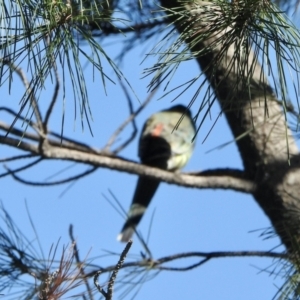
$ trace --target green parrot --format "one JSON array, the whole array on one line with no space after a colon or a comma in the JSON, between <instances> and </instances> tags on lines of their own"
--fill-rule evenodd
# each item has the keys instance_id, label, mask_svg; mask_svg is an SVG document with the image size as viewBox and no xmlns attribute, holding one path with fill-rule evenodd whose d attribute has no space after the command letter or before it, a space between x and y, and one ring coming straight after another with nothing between
<instances>
[{"instance_id":1,"label":"green parrot","mask_svg":"<svg viewBox=\"0 0 300 300\"><path fill-rule=\"evenodd\" d=\"M142 163L149 166L171 171L176 172L185 166L192 154L194 146L193 139L196 133L195 125L189 109L182 105L177 105L165 110L161 111L152 115L146 122L144 126L140 137L138 154ZM132 203L128 214L128 218L116 240L123 242L128 242L134 232L134 229L140 221L159 185L160 181L141 176L138 180ZM183 119L179 122L181 116Z\"/></svg>"}]
</instances>

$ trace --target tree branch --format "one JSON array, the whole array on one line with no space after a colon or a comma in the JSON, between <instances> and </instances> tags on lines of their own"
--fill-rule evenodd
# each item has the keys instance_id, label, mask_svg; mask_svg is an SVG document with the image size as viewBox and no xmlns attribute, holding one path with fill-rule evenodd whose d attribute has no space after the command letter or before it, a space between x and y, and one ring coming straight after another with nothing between
<instances>
[{"instance_id":1,"label":"tree branch","mask_svg":"<svg viewBox=\"0 0 300 300\"><path fill-rule=\"evenodd\" d=\"M117 154L127 146L133 140L136 135L137 131L137 128L135 120L136 116L142 111L151 100L157 90L152 91L148 96L146 99L139 107L135 112L133 112L132 103L130 96L126 88L123 84L121 80L120 82L121 86L125 94L126 98L127 99L130 112L130 115L128 119L123 122L110 138L107 144L104 149L109 152L109 150L112 145L117 137L126 127L131 121L133 126L133 131L130 137L116 149L112 152L116 155Z\"/></svg>"},{"instance_id":2,"label":"tree branch","mask_svg":"<svg viewBox=\"0 0 300 300\"><path fill-rule=\"evenodd\" d=\"M192 252L182 253L176 254L153 260L145 259L137 261L125 263L123 264L122 269L126 268L141 267L148 269L156 270L179 271L187 271L208 261L212 259L219 258L249 257L268 257L270 258L287 260L289 259L289 255L285 253L274 252L270 251L218 251L214 252ZM163 264L173 262L179 259L185 259L187 258L201 258L200 262L184 267L180 268L172 267L166 267L162 266ZM101 273L112 272L115 268L115 266L109 266L101 269ZM95 275L97 271L93 271L87 274L88 277L91 277Z\"/></svg>"},{"instance_id":3,"label":"tree branch","mask_svg":"<svg viewBox=\"0 0 300 300\"><path fill-rule=\"evenodd\" d=\"M7 172L3 174L0 174L0 178L5 176L10 175L17 181L23 184L42 187L47 186L52 186L56 185L65 184L82 178L89 175L97 170L97 168L93 167L88 170L78 174L74 176L69 177L65 179L60 180L51 182L44 182L32 181L24 179L23 180L20 176L16 175L16 173L24 170L25 169L30 167L29 163L28 165L25 166L25 167L14 170L10 170L9 168L5 167L7 171ZM39 160L35 161L32 165L39 163L42 159L40 158Z\"/></svg>"},{"instance_id":4,"label":"tree branch","mask_svg":"<svg viewBox=\"0 0 300 300\"><path fill-rule=\"evenodd\" d=\"M32 167L35 165L36 165L44 159L40 157L41 158L39 158L32 162L27 164L26 165L13 170L9 170L4 164L4 168L8 170L7 172L0 174L0 178L3 177L7 176L8 175L15 174L15 173L23 171Z\"/></svg>"},{"instance_id":5,"label":"tree branch","mask_svg":"<svg viewBox=\"0 0 300 300\"><path fill-rule=\"evenodd\" d=\"M3 60L3 64L5 64L11 68L12 70L16 72L21 79L26 89L26 93L29 99L30 103L31 106L36 119L36 128L38 131L38 133L42 135L45 134L42 121L42 118L38 102L35 96L34 89L31 88L30 84L27 79L27 78L22 69L18 67L12 62L7 59ZM26 100L25 103L27 102ZM24 103L23 106L24 108ZM27 118L30 119L32 118Z\"/></svg>"},{"instance_id":6,"label":"tree branch","mask_svg":"<svg viewBox=\"0 0 300 300\"><path fill-rule=\"evenodd\" d=\"M99 152L99 154L91 153L86 151L80 151L80 147L76 147L76 145L72 148L69 144L66 146L50 139L47 144L44 144L43 149L39 149L38 145L35 145L4 136L0 136L0 143L14 147L21 150L28 151L36 155L38 154L44 158L49 159L55 159L73 161L78 163L82 163L90 165L96 168L100 167L129 173L158 179L165 182L182 186L195 188L230 189L246 193L253 193L256 189L256 185L253 181L246 179L245 174L241 171L235 171L228 169L217 169L215 175L213 170L197 173L197 175L193 175L181 173L174 173L143 165L119 157L115 157L103 155Z\"/></svg>"},{"instance_id":7,"label":"tree branch","mask_svg":"<svg viewBox=\"0 0 300 300\"><path fill-rule=\"evenodd\" d=\"M82 267L84 264L84 262L80 260L79 254L79 250L77 246L77 243L74 237L73 232L73 226L74 225L70 224L69 229L69 235L72 242L72 245L74 245L74 250L73 254L76 261L76 265L80 268L78 268L81 275L83 279L83 281L86 287L89 297L90 300L93 300L93 296L92 291L86 276L85 273L84 268Z\"/></svg>"}]
</instances>

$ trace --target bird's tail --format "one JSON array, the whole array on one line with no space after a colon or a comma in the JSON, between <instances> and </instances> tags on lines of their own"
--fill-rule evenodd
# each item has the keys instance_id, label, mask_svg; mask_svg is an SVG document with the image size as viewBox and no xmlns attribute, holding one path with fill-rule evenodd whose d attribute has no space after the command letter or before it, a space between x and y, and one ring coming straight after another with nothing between
<instances>
[{"instance_id":1,"label":"bird's tail","mask_svg":"<svg viewBox=\"0 0 300 300\"><path fill-rule=\"evenodd\" d=\"M128 242L132 236L134 232L136 227L140 221L152 198L154 195L158 187L160 182L159 180L151 179L144 177L139 177L132 204L128 213L127 220L124 225L122 229L120 234L118 235L117 240L123 242Z\"/></svg>"}]
</instances>

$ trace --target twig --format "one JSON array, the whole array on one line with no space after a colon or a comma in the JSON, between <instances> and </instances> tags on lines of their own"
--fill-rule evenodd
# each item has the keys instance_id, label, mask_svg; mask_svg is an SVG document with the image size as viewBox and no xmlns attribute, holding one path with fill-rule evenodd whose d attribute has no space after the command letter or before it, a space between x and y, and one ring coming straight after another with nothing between
<instances>
[{"instance_id":1,"label":"twig","mask_svg":"<svg viewBox=\"0 0 300 300\"><path fill-rule=\"evenodd\" d=\"M10 61L6 59L7 60L3 60L3 64L5 64L9 66L11 68L18 74L22 81L26 89L26 92L29 98L36 120L39 131L43 131L43 126L41 114L38 106L36 98L35 98L33 90L30 87L30 85L22 69L16 66Z\"/></svg>"},{"instance_id":2,"label":"twig","mask_svg":"<svg viewBox=\"0 0 300 300\"><path fill-rule=\"evenodd\" d=\"M145 260L145 259L137 261L122 264L122 269L138 267L148 269L158 270L177 271L186 271L194 268L200 266L206 262L213 259L218 258L251 257L260 257L264 258L267 257L277 259L289 260L291 257L287 253L283 253L267 251L219 251L215 252L193 252L181 253L174 255L167 256L156 260ZM202 259L198 262L189 266L181 268L164 267L163 264L173 262L179 259L193 258L202 257ZM115 266L110 266L101 269L101 273L105 273L113 271L115 268ZM94 271L86 275L89 276L95 276L95 271Z\"/></svg>"},{"instance_id":3,"label":"twig","mask_svg":"<svg viewBox=\"0 0 300 300\"><path fill-rule=\"evenodd\" d=\"M38 127L36 123L29 119L24 117L20 114L20 112L17 113L11 109L6 107L0 107L0 111L4 111L12 115L16 118L21 120L25 123L26 123L31 127L38 133ZM11 129L15 127L10 126L6 126Z\"/></svg>"},{"instance_id":4,"label":"twig","mask_svg":"<svg viewBox=\"0 0 300 300\"><path fill-rule=\"evenodd\" d=\"M49 134L55 137L61 138L62 141L59 142L54 140L47 139L47 140L50 145L57 146L63 148L67 148L75 150L82 151L89 153L95 153L93 154L100 153L94 149L87 145L83 143L81 143L69 138L63 138L58 134L54 132L49 132ZM18 136L22 139L17 142L18 146L19 147L21 143L25 143L22 140L27 139L32 140L38 142L40 141L40 136L36 134L28 132L28 131L25 132L14 127L12 128L8 125L0 121L0 130L7 131L14 135ZM6 144L4 140L1 143ZM2 137L5 139L6 137L7 136Z\"/></svg>"},{"instance_id":5,"label":"twig","mask_svg":"<svg viewBox=\"0 0 300 300\"><path fill-rule=\"evenodd\" d=\"M126 256L128 253L132 245L132 240L129 240L125 247L115 268L110 278L108 286L107 299L107 300L111 300L112 298L113 292L113 288L117 275L119 271L122 267L124 263Z\"/></svg>"},{"instance_id":6,"label":"twig","mask_svg":"<svg viewBox=\"0 0 300 300\"><path fill-rule=\"evenodd\" d=\"M37 141L38 143L40 140L40 136L32 133L28 133L27 131L20 130L15 127L13 127L0 121L0 129L20 137L23 139L25 138ZM52 136L57 138L61 141L56 145L61 145L62 141L67 142L72 146L75 147L75 146L79 149L83 149L94 153L98 153L98 151L97 150L92 148L88 145L74 140L70 138L68 138L62 137L62 135L55 132L49 131L47 133ZM4 111L25 122L34 130L39 134L39 132L37 129L37 125L31 120L29 120L25 118L21 115L10 109L5 107L0 107L0 111Z\"/></svg>"},{"instance_id":7,"label":"twig","mask_svg":"<svg viewBox=\"0 0 300 300\"><path fill-rule=\"evenodd\" d=\"M136 116L142 111L151 100L156 92L158 90L157 89L151 92L146 99L141 105L134 113L132 107L132 102L129 94L126 88L122 82L120 80L121 87L122 87L125 94L128 102L129 108L131 114L127 120L116 130L109 140L106 146L104 147L105 151L109 151L110 148L115 141L117 137L125 128L131 121L133 126L133 131L130 137L122 144L116 149L111 153L116 154L125 148L135 137L137 132L137 128L135 120Z\"/></svg>"},{"instance_id":8,"label":"twig","mask_svg":"<svg viewBox=\"0 0 300 300\"><path fill-rule=\"evenodd\" d=\"M104 271L101 270L96 272L96 274L94 276L94 283L99 292L104 296L106 300L112 300L113 291L113 287L119 270L121 269L123 265L127 254L132 244L132 240L129 240L123 251L120 256L119 260L116 266L114 266L112 274L109 281L108 286L107 292L105 292L98 282L98 279L99 275Z\"/></svg>"},{"instance_id":9,"label":"twig","mask_svg":"<svg viewBox=\"0 0 300 300\"><path fill-rule=\"evenodd\" d=\"M21 138L22 139L27 139L37 141L41 140L40 139L40 138L37 134L31 133L27 131L20 130L14 127L12 127L0 121L0 131L1 129L6 132L17 136ZM7 137L7 134L6 135Z\"/></svg>"},{"instance_id":10,"label":"twig","mask_svg":"<svg viewBox=\"0 0 300 300\"><path fill-rule=\"evenodd\" d=\"M172 261L179 259L194 257L203 257L206 259L218 258L233 257L266 257L283 259L287 259L290 257L287 253L283 253L267 251L217 251L215 252L190 252L167 256L159 259L155 261L155 264L159 265Z\"/></svg>"},{"instance_id":11,"label":"twig","mask_svg":"<svg viewBox=\"0 0 300 300\"><path fill-rule=\"evenodd\" d=\"M90 285L89 284L86 275L82 266L83 264L80 259L79 256L79 251L77 247L77 243L74 238L73 233L73 226L72 223L69 227L69 235L73 245L74 245L74 256L76 260L77 264L77 266L81 266L79 267L79 271L82 277L87 289L89 297L90 300L93 300L93 296Z\"/></svg>"},{"instance_id":12,"label":"twig","mask_svg":"<svg viewBox=\"0 0 300 300\"><path fill-rule=\"evenodd\" d=\"M38 155L34 154L26 154L24 155L19 155L7 158L0 159L0 163L12 161L17 160L23 159L36 157Z\"/></svg>"},{"instance_id":13,"label":"twig","mask_svg":"<svg viewBox=\"0 0 300 300\"><path fill-rule=\"evenodd\" d=\"M94 284L98 290L104 297L106 300L107 298L107 294L104 290L100 285L98 281L98 278L102 272L101 269L99 272L98 270L94 276Z\"/></svg>"},{"instance_id":14,"label":"twig","mask_svg":"<svg viewBox=\"0 0 300 300\"><path fill-rule=\"evenodd\" d=\"M10 146L21 149L21 150L30 152L35 155L39 155L41 154L37 146L29 143L24 142L20 142L20 140L12 138L5 136L0 135L0 144L4 144Z\"/></svg>"},{"instance_id":15,"label":"twig","mask_svg":"<svg viewBox=\"0 0 300 300\"><path fill-rule=\"evenodd\" d=\"M211 259L213 259L210 257L206 257L208 258L201 259L200 262L184 267L165 267L161 266L157 268L160 270L171 271L188 271L196 268L202 265L207 262Z\"/></svg>"},{"instance_id":16,"label":"twig","mask_svg":"<svg viewBox=\"0 0 300 300\"><path fill-rule=\"evenodd\" d=\"M63 143L63 145L66 145L66 141L70 146L76 146L77 149L83 149L84 151L91 152L96 154L100 152L99 151L95 149L94 149L88 145L84 143L79 142L73 139L65 137L62 137L61 134L56 133L51 131L48 132L48 134L60 139L60 144ZM51 145L51 140L50 143Z\"/></svg>"},{"instance_id":17,"label":"twig","mask_svg":"<svg viewBox=\"0 0 300 300\"><path fill-rule=\"evenodd\" d=\"M166 20L164 19L163 21L157 20L154 22L148 23L150 22L144 23L140 23L136 24L126 27L116 27L114 23L114 25L109 24L105 27L101 27L101 32L100 34L94 33L93 34L94 37L100 36L100 37L104 35L118 34L118 35L126 33L136 33L140 35L141 35L141 31L148 30L153 28L157 26L165 25L166 24ZM91 30L99 30L98 24L95 22L89 22L89 26L91 27Z\"/></svg>"},{"instance_id":18,"label":"twig","mask_svg":"<svg viewBox=\"0 0 300 300\"><path fill-rule=\"evenodd\" d=\"M43 125L44 132L46 132L48 131L47 126L55 104L57 99L60 87L60 83L59 76L56 63L54 58L52 56L52 60L54 72L56 82L52 99L46 113Z\"/></svg>"},{"instance_id":19,"label":"twig","mask_svg":"<svg viewBox=\"0 0 300 300\"><path fill-rule=\"evenodd\" d=\"M92 173L97 170L97 167L92 167L91 169L84 172L80 174L70 177L66 179L53 182L36 182L23 179L15 174L15 171L11 170L6 166L5 167L5 168L12 177L17 181L27 185L40 186L51 186L55 185L64 184L72 181L77 180L86 176Z\"/></svg>"},{"instance_id":20,"label":"twig","mask_svg":"<svg viewBox=\"0 0 300 300\"><path fill-rule=\"evenodd\" d=\"M4 167L7 171L8 170L7 172L0 174L0 178L3 177L10 175L12 174L10 173L12 173L16 174L15 173L23 171L35 165L36 165L44 159L42 158L41 157L36 160L32 162L27 164L24 166L13 170L9 170L5 164Z\"/></svg>"}]
</instances>

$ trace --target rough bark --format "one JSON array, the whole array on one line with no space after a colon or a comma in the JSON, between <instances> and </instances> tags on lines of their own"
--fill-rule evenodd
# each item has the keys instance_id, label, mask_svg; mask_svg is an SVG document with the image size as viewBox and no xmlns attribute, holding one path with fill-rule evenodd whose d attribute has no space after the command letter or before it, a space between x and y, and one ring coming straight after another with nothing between
<instances>
[{"instance_id":1,"label":"rough bark","mask_svg":"<svg viewBox=\"0 0 300 300\"><path fill-rule=\"evenodd\" d=\"M203 12L201 5L210 5L209 2L197 1L197 6L177 1L161 0L162 6L169 9L182 6L186 11L185 18L176 23L179 32L184 33L185 26L181 24L193 24L194 34L186 37L186 42L194 53L206 49L206 53L195 57L200 67L207 77L216 94L220 104L223 109L232 132L235 138L240 138L236 142L241 156L246 174L257 184L257 188L253 194L254 198L269 218L275 230L290 253L294 253L299 250L300 234L300 168L299 151L291 132L287 127L286 120L279 102L276 98L263 73L262 68L257 62L254 67L252 78L250 82L251 90L251 98L248 92L248 87L237 82L240 74L236 66L231 69L227 75L229 65L237 50L234 44L230 45L223 56L220 55L221 46L208 48L225 33L225 30L212 37L207 37L196 44L191 42L195 40L196 35L208 34L204 22ZM250 66L255 58L252 52L244 63ZM213 9L217 9L216 4L211 4ZM249 133L240 139L245 132ZM174 15L170 21L174 22ZM229 104L229 94L231 99Z\"/></svg>"}]
</instances>

